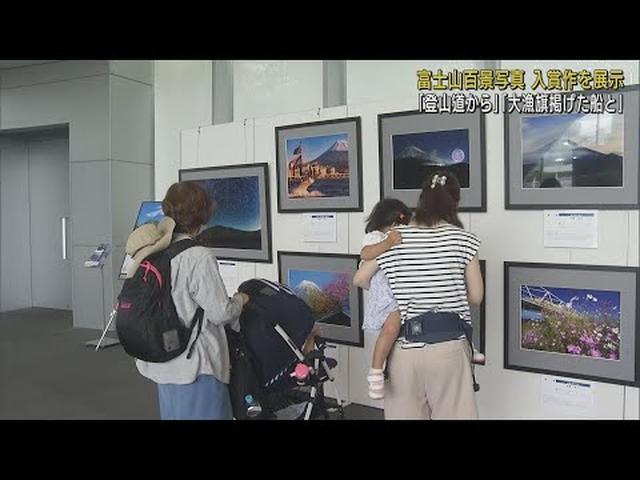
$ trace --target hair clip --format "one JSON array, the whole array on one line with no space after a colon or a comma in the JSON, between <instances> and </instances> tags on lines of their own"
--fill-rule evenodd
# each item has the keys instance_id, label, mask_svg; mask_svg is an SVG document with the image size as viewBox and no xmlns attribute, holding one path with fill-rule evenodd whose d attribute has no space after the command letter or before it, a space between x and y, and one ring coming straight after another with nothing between
<instances>
[{"instance_id":1,"label":"hair clip","mask_svg":"<svg viewBox=\"0 0 640 480\"><path fill-rule=\"evenodd\" d=\"M447 177L443 175L444 176L439 176L438 174L434 174L432 178L432 180L430 188L433 189L435 188L436 184L439 184L438 183L442 186L446 185Z\"/></svg>"}]
</instances>

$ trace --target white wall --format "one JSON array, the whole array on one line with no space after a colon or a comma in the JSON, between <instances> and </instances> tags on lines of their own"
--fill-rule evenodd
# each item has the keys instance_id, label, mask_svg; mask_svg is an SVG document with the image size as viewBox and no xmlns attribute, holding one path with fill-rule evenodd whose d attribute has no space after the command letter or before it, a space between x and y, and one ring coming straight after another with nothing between
<instances>
[{"instance_id":1,"label":"white wall","mask_svg":"<svg viewBox=\"0 0 640 480\"><path fill-rule=\"evenodd\" d=\"M481 255L487 262L487 365L476 369L482 388L477 397L482 418L553 418L554 414L543 407L540 398L541 375L503 369L503 261L510 260L545 262L625 265L638 266L638 211L604 211L600 213L600 241L598 250L546 249L542 247L542 211L504 211L504 143L503 120L500 115L490 115L486 125L487 159L487 213L462 214L462 222L483 240ZM378 199L378 167L377 114L417 108L416 71L421 68L483 68L484 62L442 62L436 61L382 62L347 62L347 106L328 109L303 108L303 103L287 107L291 113L281 113L281 103L271 96L270 103L279 105L273 111L263 112L264 103L255 108L261 116L235 123L182 132L182 160L184 165L202 166L218 164L267 161L275 172L275 143L273 130L274 126L326 118L358 115L362 117L364 213L338 214L339 236L337 244L302 244L295 233L299 223L297 214L277 215L275 204L275 174L271 178L274 258L278 249L358 253L363 231L364 217ZM365 376L375 336L367 336L365 349L340 346L337 353L340 362L338 382L345 397L358 403L373 404L367 397ZM594 388L596 416L600 418L640 418L640 397L638 389L608 384L590 382ZM638 77L638 62L547 62L504 62L501 68L623 68L635 82ZM277 279L277 264L241 264L241 280L255 276ZM281 102L303 97L307 84L294 91L281 91ZM238 84L238 70L234 70L234 89ZM249 82L260 82L254 78Z\"/></svg>"},{"instance_id":2,"label":"white wall","mask_svg":"<svg viewBox=\"0 0 640 480\"><path fill-rule=\"evenodd\" d=\"M443 71L456 69L460 70L472 68L484 68L485 62L481 60L433 61L408 60L398 61L369 61L358 60L354 61L348 61L346 66L347 104L354 104L387 100L400 100L409 97L414 100L412 107L416 109L418 105L417 76L417 71L423 68L436 72L439 68Z\"/></svg>"},{"instance_id":3,"label":"white wall","mask_svg":"<svg viewBox=\"0 0 640 480\"><path fill-rule=\"evenodd\" d=\"M241 121L246 118L267 116L293 112L302 112L322 107L322 61L233 61L233 121Z\"/></svg>"},{"instance_id":4,"label":"white wall","mask_svg":"<svg viewBox=\"0 0 640 480\"><path fill-rule=\"evenodd\" d=\"M212 61L154 61L154 134L155 156L155 197L161 200L169 186L178 180L177 173L180 167L180 130L212 124Z\"/></svg>"}]
</instances>

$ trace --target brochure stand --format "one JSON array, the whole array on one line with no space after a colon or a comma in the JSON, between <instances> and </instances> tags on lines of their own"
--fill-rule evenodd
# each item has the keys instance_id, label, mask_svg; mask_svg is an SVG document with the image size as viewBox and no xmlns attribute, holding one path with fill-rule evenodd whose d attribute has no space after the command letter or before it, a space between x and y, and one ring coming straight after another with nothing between
<instances>
[{"instance_id":1,"label":"brochure stand","mask_svg":"<svg viewBox=\"0 0 640 480\"><path fill-rule=\"evenodd\" d=\"M110 252L110 246L107 244L101 244L94 252L89 260L85 263L85 267L90 268L100 268L101 284L102 312L105 312L104 295L104 271L103 267L106 259ZM116 310L114 307L110 313L109 320L105 326L105 318L103 318L103 329L101 337L99 339L86 342L85 346L95 347L96 351L102 348L104 348L121 344L117 338L107 337L106 335L115 317Z\"/></svg>"}]
</instances>

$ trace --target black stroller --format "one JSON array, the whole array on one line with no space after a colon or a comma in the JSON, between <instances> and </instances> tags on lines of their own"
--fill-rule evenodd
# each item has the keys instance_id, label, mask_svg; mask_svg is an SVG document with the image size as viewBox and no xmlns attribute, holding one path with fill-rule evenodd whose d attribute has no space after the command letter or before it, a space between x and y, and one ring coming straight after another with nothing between
<instances>
[{"instance_id":1,"label":"black stroller","mask_svg":"<svg viewBox=\"0 0 640 480\"><path fill-rule=\"evenodd\" d=\"M250 301L245 307L240 318L240 333L227 328L231 362L231 378L229 387L234 417L239 420L252 419L330 419L330 413L336 413L340 419L344 418L343 406L330 371L337 366L337 360L325 357L326 340L313 335L314 319L310 308L285 285L262 279L252 279L241 284L238 290L249 295ZM328 380L335 388L336 400L325 398L324 385Z\"/></svg>"}]
</instances>

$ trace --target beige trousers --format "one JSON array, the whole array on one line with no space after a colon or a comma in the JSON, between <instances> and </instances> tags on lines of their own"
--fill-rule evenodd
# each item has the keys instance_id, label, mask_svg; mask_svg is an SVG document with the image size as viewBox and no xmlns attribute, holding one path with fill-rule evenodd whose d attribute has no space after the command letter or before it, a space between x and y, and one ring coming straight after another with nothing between
<instances>
[{"instance_id":1,"label":"beige trousers","mask_svg":"<svg viewBox=\"0 0 640 480\"><path fill-rule=\"evenodd\" d=\"M401 344L396 342L388 360L388 378L385 383L384 413L387 420L432 419L478 419L478 413L474 393L470 358L471 352L467 341L462 340L455 340L425 346L420 348L402 349Z\"/></svg>"}]
</instances>

